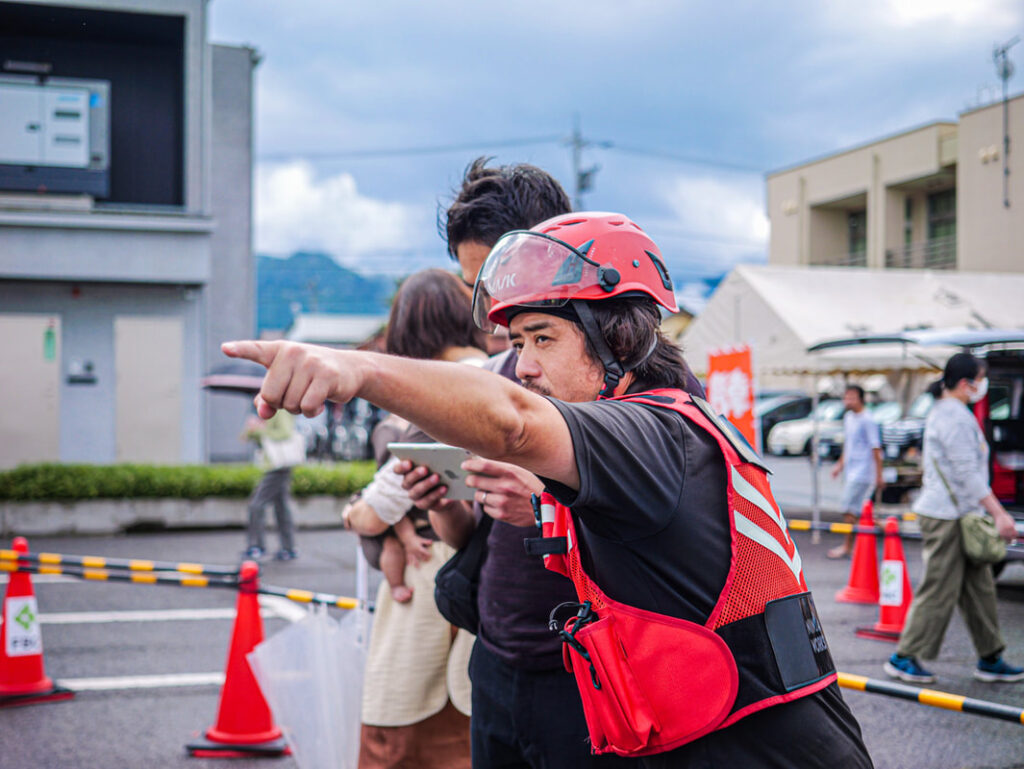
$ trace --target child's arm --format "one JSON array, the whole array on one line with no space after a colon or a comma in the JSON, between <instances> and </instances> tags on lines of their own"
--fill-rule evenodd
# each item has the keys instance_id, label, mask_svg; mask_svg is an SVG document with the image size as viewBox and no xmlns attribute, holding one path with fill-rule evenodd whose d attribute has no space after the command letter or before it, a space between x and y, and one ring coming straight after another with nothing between
<instances>
[{"instance_id":1,"label":"child's arm","mask_svg":"<svg viewBox=\"0 0 1024 769\"><path fill-rule=\"evenodd\" d=\"M415 525L407 514L393 526L396 536L405 548L407 562L413 566L429 560L432 540L421 537L416 533Z\"/></svg>"}]
</instances>

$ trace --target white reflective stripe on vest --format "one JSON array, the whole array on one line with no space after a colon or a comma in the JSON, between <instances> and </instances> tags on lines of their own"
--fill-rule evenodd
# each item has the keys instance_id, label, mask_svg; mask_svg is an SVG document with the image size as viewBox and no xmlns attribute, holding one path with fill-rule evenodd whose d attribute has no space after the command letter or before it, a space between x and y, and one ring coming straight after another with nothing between
<instances>
[{"instance_id":1,"label":"white reflective stripe on vest","mask_svg":"<svg viewBox=\"0 0 1024 769\"><path fill-rule=\"evenodd\" d=\"M799 581L801 576L802 563L798 550L795 549L792 559L777 539L749 519L744 516L738 511L734 511L734 518L737 532L758 543L782 559Z\"/></svg>"},{"instance_id":2,"label":"white reflective stripe on vest","mask_svg":"<svg viewBox=\"0 0 1024 769\"><path fill-rule=\"evenodd\" d=\"M730 466L733 489L738 494L761 510L779 525L780 532L787 543L791 542L786 523L781 511L777 514L770 502L751 484L739 473L735 466Z\"/></svg>"},{"instance_id":3,"label":"white reflective stripe on vest","mask_svg":"<svg viewBox=\"0 0 1024 769\"><path fill-rule=\"evenodd\" d=\"M542 504L540 507L542 524L545 523L553 524L555 520L555 511L556 509L554 505L546 504Z\"/></svg>"}]
</instances>

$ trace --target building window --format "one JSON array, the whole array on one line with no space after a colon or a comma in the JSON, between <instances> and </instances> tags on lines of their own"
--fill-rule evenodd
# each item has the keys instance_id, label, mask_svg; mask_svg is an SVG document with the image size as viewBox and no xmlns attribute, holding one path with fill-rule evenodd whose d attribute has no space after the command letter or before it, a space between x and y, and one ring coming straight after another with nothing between
<instances>
[{"instance_id":1,"label":"building window","mask_svg":"<svg viewBox=\"0 0 1024 769\"><path fill-rule=\"evenodd\" d=\"M925 251L924 268L954 268L956 261L956 190L954 188L928 195L927 204L927 241Z\"/></svg>"},{"instance_id":2,"label":"building window","mask_svg":"<svg viewBox=\"0 0 1024 769\"><path fill-rule=\"evenodd\" d=\"M867 212L862 210L849 213L848 218L848 251L847 266L866 266L867 220Z\"/></svg>"},{"instance_id":3,"label":"building window","mask_svg":"<svg viewBox=\"0 0 1024 769\"><path fill-rule=\"evenodd\" d=\"M905 248L909 248L913 240L913 199L909 196L905 198L904 217L904 242Z\"/></svg>"}]
</instances>

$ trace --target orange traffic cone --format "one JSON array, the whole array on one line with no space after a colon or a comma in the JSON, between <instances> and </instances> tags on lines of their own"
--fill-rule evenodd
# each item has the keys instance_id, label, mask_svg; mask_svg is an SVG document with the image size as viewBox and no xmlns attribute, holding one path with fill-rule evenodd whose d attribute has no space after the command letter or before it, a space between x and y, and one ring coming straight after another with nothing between
<instances>
[{"instance_id":1,"label":"orange traffic cone","mask_svg":"<svg viewBox=\"0 0 1024 769\"><path fill-rule=\"evenodd\" d=\"M16 571L21 561L0 561L3 569L11 572L2 611L3 621L0 627L0 707L5 707L68 699L74 696L73 692L57 685L45 673L37 604L29 573ZM29 553L27 539L16 536L12 545L14 552Z\"/></svg>"},{"instance_id":2,"label":"orange traffic cone","mask_svg":"<svg viewBox=\"0 0 1024 769\"><path fill-rule=\"evenodd\" d=\"M280 730L274 723L271 713L246 659L246 655L265 638L257 595L259 568L255 562L245 561L240 569L240 587L232 638L227 660L225 680L221 695L216 725L207 730L204 739L186 745L189 754L196 757L223 758L284 755L290 753Z\"/></svg>"},{"instance_id":3,"label":"orange traffic cone","mask_svg":"<svg viewBox=\"0 0 1024 769\"><path fill-rule=\"evenodd\" d=\"M851 568L848 584L836 594L835 600L841 602L876 604L879 599L879 586L876 544L877 537L870 534L857 534L854 545ZM859 523L860 527L874 527L873 512L873 501L869 499L864 502Z\"/></svg>"},{"instance_id":4,"label":"orange traffic cone","mask_svg":"<svg viewBox=\"0 0 1024 769\"><path fill-rule=\"evenodd\" d=\"M857 628L856 636L895 642L899 639L913 596L901 539L899 535L899 521L894 517L889 517L885 524L885 539L881 572L880 615L879 620L873 627Z\"/></svg>"}]
</instances>

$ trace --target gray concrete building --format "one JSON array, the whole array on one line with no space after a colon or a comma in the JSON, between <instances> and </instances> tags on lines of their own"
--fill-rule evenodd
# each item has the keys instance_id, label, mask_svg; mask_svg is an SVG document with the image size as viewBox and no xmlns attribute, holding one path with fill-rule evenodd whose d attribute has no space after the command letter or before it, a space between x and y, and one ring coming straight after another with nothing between
<instances>
[{"instance_id":1,"label":"gray concrete building","mask_svg":"<svg viewBox=\"0 0 1024 769\"><path fill-rule=\"evenodd\" d=\"M247 448L237 439L248 406L244 398L206 395L199 388L201 374L220 361L219 342L254 334L254 274L251 250L253 77L258 57L252 49L209 44L205 0L25 0L0 3L0 362L0 387L6 406L0 413L0 468L31 461L179 463L245 457Z\"/></svg>"}]
</instances>

